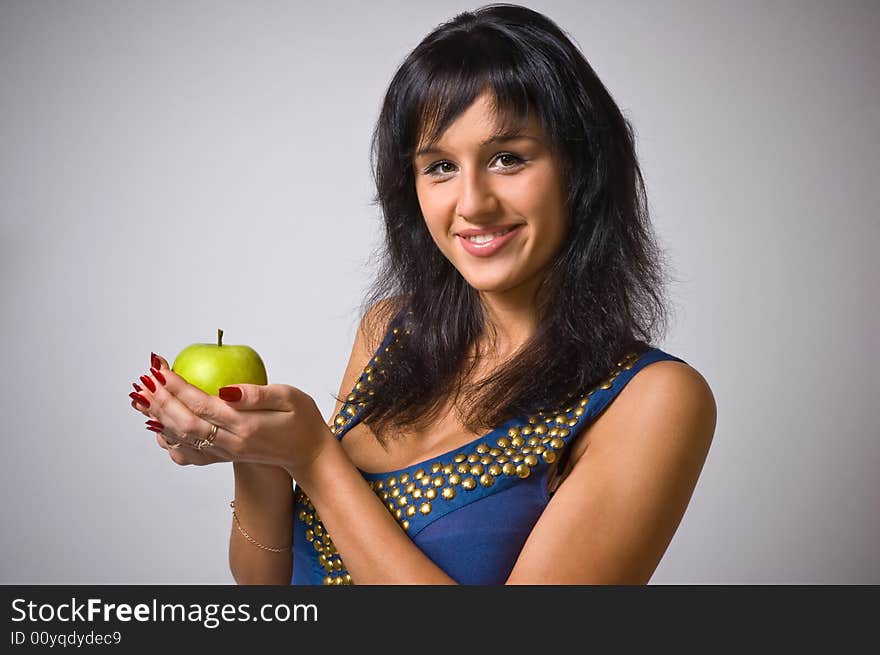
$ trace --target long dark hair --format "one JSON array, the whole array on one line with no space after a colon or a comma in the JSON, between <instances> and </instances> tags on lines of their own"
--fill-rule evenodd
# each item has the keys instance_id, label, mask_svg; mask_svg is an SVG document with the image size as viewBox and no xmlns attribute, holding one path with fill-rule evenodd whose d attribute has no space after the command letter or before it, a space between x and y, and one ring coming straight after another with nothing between
<instances>
[{"instance_id":1,"label":"long dark hair","mask_svg":"<svg viewBox=\"0 0 880 655\"><path fill-rule=\"evenodd\" d=\"M373 137L371 154L377 191L374 200L384 215L385 238L378 254L377 274L360 308L372 350L376 350L394 319L400 338L393 353L375 373L380 386L365 405L364 419L384 446L389 437L429 427L450 397L462 423L476 434L509 420L562 403L607 377L625 352L641 352L666 331L668 319L664 296L665 262L652 233L632 127L577 47L552 20L532 10L512 4L495 4L459 14L436 28L405 58L388 87ZM565 172L567 237L547 269L537 294L537 330L515 356L486 378L466 381L477 361L467 353L488 330L479 296L436 246L426 226L416 194L413 157L416 146L435 142L485 88L493 92L499 129L522 123L534 111Z\"/></svg>"}]
</instances>

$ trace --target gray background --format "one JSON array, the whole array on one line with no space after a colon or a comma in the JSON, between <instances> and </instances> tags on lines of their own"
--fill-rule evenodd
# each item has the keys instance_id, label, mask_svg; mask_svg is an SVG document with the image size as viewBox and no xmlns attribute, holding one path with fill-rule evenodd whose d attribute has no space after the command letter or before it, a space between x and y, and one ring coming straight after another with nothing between
<instances>
[{"instance_id":1,"label":"gray background","mask_svg":"<svg viewBox=\"0 0 880 655\"><path fill-rule=\"evenodd\" d=\"M369 138L387 84L402 59L435 25L476 4L423 2L4 2L0 6L0 299L2 306L0 401L3 443L0 583L232 583L227 561L232 465L181 468L173 464L129 404L130 383L147 370L151 349L171 360L188 343L211 341L222 326L228 343L247 343L263 354L271 381L293 384L313 395L327 417L350 352L369 255L379 240L378 210L370 205ZM880 583L880 405L877 401L878 268L870 256L880 244L877 198L880 10L875 2L563 2L531 2L573 36L636 129L655 227L674 264L674 323L662 347L700 370L715 391L719 417L715 438L694 497L652 583Z\"/></svg>"}]
</instances>

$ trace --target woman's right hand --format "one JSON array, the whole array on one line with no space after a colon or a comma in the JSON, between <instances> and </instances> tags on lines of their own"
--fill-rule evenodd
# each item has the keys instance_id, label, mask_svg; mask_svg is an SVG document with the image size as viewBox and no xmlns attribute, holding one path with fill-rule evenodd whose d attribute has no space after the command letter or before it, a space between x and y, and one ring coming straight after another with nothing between
<instances>
[{"instance_id":1,"label":"woman's right hand","mask_svg":"<svg viewBox=\"0 0 880 655\"><path fill-rule=\"evenodd\" d=\"M152 429L156 433L156 440L158 445L166 451L173 462L181 466L192 465L198 466L222 462L231 461L212 453L213 449L204 449L200 450L184 442L177 441L174 437L164 435L157 427ZM150 363L155 366L158 362L160 369L171 369L166 360L159 356L155 356L157 360ZM132 400L131 407L150 419L150 415L143 409L136 400ZM149 425L149 420L147 429L151 429Z\"/></svg>"}]
</instances>

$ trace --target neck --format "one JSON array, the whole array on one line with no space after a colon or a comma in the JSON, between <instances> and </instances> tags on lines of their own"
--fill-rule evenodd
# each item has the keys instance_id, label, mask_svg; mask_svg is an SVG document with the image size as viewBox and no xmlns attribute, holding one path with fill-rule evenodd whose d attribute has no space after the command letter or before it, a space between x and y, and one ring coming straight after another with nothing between
<instances>
[{"instance_id":1,"label":"neck","mask_svg":"<svg viewBox=\"0 0 880 655\"><path fill-rule=\"evenodd\" d=\"M538 284L533 282L507 291L479 293L486 317L486 331L481 354L503 358L513 354L519 348L535 333L537 323L536 294Z\"/></svg>"}]
</instances>

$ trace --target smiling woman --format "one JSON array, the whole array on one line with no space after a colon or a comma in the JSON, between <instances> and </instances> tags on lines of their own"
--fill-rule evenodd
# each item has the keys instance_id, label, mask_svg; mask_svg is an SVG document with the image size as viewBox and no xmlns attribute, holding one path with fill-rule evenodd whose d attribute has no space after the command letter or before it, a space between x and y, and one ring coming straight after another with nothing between
<instances>
[{"instance_id":1,"label":"smiling woman","mask_svg":"<svg viewBox=\"0 0 880 655\"><path fill-rule=\"evenodd\" d=\"M492 4L438 26L406 57L387 89L373 139L377 201L384 217L385 241L379 270L363 306L362 318L332 417L325 423L311 397L288 385L235 385L237 396L207 397L157 362L158 383L137 391L161 429L160 444L183 443L169 454L176 463L235 462L235 513L230 542L230 565L238 583L363 584L645 583L650 579L684 514L709 449L715 425L715 402L705 379L682 360L652 345L665 330L662 257L654 242L631 128L583 55L550 19L525 7ZM193 449L208 433L213 444L207 451Z\"/></svg>"},{"instance_id":2,"label":"smiling woman","mask_svg":"<svg viewBox=\"0 0 880 655\"><path fill-rule=\"evenodd\" d=\"M538 583L647 582L685 511L711 441L715 422L715 403L705 379L680 359L650 345L666 328L662 255L654 242L631 128L583 55L550 19L532 10L512 5L493 5L459 15L427 35L399 67L387 90L373 139L377 201L385 218L386 238L380 270L364 303L362 323L330 424L345 453L426 561L401 545L364 552L363 545L382 533L365 521L344 522L331 500L346 497L302 484L296 499L294 582L379 582Z\"/></svg>"},{"instance_id":3,"label":"smiling woman","mask_svg":"<svg viewBox=\"0 0 880 655\"><path fill-rule=\"evenodd\" d=\"M562 164L546 144L541 125L533 114L520 130L504 132L504 126L498 126L494 93L487 89L445 131L439 141L419 149L414 160L416 189L420 208L429 232L440 250L472 288L484 293L482 298L522 305L534 298L543 271L560 248L567 228L562 183Z\"/></svg>"},{"instance_id":4,"label":"smiling woman","mask_svg":"<svg viewBox=\"0 0 880 655\"><path fill-rule=\"evenodd\" d=\"M478 432L587 388L615 368L623 352L641 352L663 337L667 324L663 256L654 239L631 127L584 56L556 24L536 11L509 5L493 5L457 16L425 37L399 67L387 91L372 141L377 195L385 220L386 240L380 270L361 310L372 348L381 340L393 315L407 309L408 344L383 382L383 393L372 399L365 420L379 439L428 429L447 409L447 400L456 395L454 407L471 432ZM480 242L512 226L511 234Z\"/></svg>"}]
</instances>

